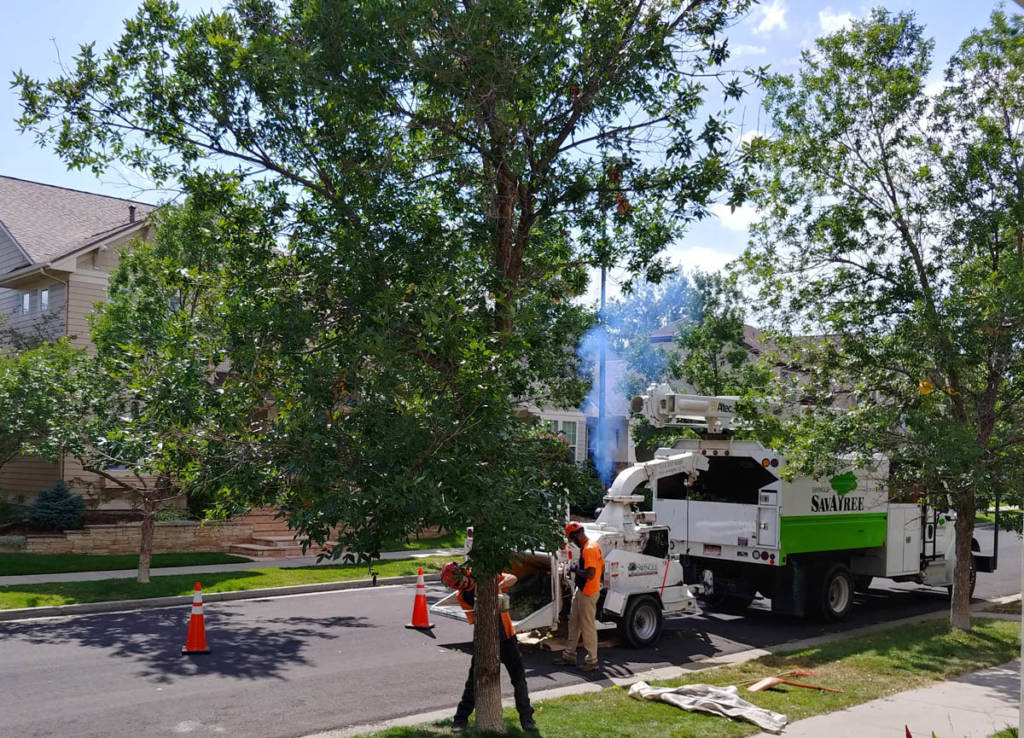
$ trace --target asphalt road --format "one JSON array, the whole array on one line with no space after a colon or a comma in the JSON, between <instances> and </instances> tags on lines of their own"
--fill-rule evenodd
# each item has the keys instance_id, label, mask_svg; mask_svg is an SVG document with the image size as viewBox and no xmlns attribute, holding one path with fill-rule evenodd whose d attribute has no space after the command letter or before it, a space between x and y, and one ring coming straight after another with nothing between
<instances>
[{"instance_id":1,"label":"asphalt road","mask_svg":"<svg viewBox=\"0 0 1024 738\"><path fill-rule=\"evenodd\" d=\"M282 738L451 707L456 704L469 663L472 630L463 623L436 617L431 634L407 629L415 593L410 585L206 605L206 622L210 656L181 657L189 608L0 623L0 735L85 737L237 736L247 738ZM608 647L601 653L608 675L625 676L659 666L678 665L700 659L949 607L943 592L903 585L877 586L859 598L852 616L838 627L773 616L758 602L742 617L712 614L668 620L658 647L642 651ZM979 577L977 596L988 597L1020 591L1020 546L1013 535L1000 535L1000 571ZM548 653L523 649L531 691L602 678L561 668ZM441 587L428 586L430 601L442 596ZM980 531L984 551L989 551L990 531Z\"/></svg>"}]
</instances>

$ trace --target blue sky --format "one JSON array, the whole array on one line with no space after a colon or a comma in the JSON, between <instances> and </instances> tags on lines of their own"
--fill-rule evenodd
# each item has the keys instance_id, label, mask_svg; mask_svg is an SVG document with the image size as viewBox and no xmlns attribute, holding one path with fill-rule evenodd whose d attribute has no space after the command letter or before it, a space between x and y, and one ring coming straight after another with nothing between
<instances>
[{"instance_id":1,"label":"blue sky","mask_svg":"<svg viewBox=\"0 0 1024 738\"><path fill-rule=\"evenodd\" d=\"M95 41L98 49L106 48L119 36L124 18L133 15L139 0L7 0L3 2L4 22L0 27L0 72L8 83L19 67L35 77L47 78L59 74L59 58L67 63L82 43ZM863 17L879 3L817 2L810 0L764 0L728 32L735 66L770 65L776 72L795 72L801 51L811 45L816 37L837 29L854 17ZM87 172L68 172L54 154L37 146L31 135L19 135L13 120L19 113L16 94L6 85L0 88L0 174L116 196L155 201L155 194L138 194L133 176L126 172L112 172L98 178ZM993 9L1003 6L1010 13L1019 9L1013 3L1004 6L994 0L898 0L883 5L891 11L913 10L936 43L932 81L939 81L946 60L971 29L985 26ZM747 241L746 229L754 214L748 208L730 214L728 208L715 206L716 218L695 225L667 254L683 270L719 268L742 251ZM749 98L736 109L735 119L747 133L757 130L762 121L757 98ZM212 0L178 0L187 11L222 5ZM609 290L614 295L621 275L611 272Z\"/></svg>"}]
</instances>

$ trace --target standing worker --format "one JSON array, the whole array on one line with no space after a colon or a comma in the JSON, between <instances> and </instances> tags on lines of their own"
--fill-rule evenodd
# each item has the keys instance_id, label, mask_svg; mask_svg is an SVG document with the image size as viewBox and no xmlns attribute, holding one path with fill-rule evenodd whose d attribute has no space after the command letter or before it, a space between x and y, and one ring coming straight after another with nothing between
<instances>
[{"instance_id":1,"label":"standing worker","mask_svg":"<svg viewBox=\"0 0 1024 738\"><path fill-rule=\"evenodd\" d=\"M579 522L571 521L566 526L565 532L568 539L580 549L581 555L573 571L576 589L571 605L568 628L568 640L562 656L563 662L575 666L577 662L576 652L579 640L582 634L583 645L587 653L586 660L582 668L586 671L596 671L598 667L598 645L596 623L596 608L601 586L604 564L603 556L597 541L589 541L582 526Z\"/></svg>"},{"instance_id":2,"label":"standing worker","mask_svg":"<svg viewBox=\"0 0 1024 738\"><path fill-rule=\"evenodd\" d=\"M500 660L505 666L513 686L516 707L523 731L536 731L536 725L533 719L533 712L528 693L525 671L511 618L507 610L499 613L499 650ZM465 612L468 622L472 625L475 620L475 580L468 568L453 561L446 564L441 570L441 579L443 583L457 592L457 600ZM464 731L468 725L468 719L475 707L475 686L474 681L475 653L472 658L466 683L452 723L453 731ZM501 573L499 581L499 592L505 592L516 583L517 579L513 574Z\"/></svg>"}]
</instances>

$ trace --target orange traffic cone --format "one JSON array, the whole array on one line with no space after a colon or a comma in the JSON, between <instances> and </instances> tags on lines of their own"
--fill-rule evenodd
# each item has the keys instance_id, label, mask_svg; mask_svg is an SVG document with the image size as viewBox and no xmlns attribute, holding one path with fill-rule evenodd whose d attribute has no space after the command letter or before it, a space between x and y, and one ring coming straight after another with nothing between
<instances>
[{"instance_id":1,"label":"orange traffic cone","mask_svg":"<svg viewBox=\"0 0 1024 738\"><path fill-rule=\"evenodd\" d=\"M412 622L404 627L415 629L427 629L435 627L429 621L428 615L424 581L422 567L419 567L412 618Z\"/></svg>"},{"instance_id":2,"label":"orange traffic cone","mask_svg":"<svg viewBox=\"0 0 1024 738\"><path fill-rule=\"evenodd\" d=\"M195 587L186 642L181 651L182 655L197 655L210 653L206 641L201 589L200 584L197 580Z\"/></svg>"}]
</instances>

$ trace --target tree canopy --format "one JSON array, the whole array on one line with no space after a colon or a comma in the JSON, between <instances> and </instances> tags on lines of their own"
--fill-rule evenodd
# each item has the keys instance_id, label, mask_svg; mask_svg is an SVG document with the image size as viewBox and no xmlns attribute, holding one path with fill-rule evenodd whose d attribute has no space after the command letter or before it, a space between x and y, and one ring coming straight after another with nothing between
<instances>
[{"instance_id":1,"label":"tree canopy","mask_svg":"<svg viewBox=\"0 0 1024 738\"><path fill-rule=\"evenodd\" d=\"M894 493L910 500L926 495L940 508L957 510L957 586L950 620L958 627L969 627L967 586L975 505L1009 489L1021 469L1021 331L1024 326L1024 252L1022 248L1024 109L1020 80L1024 50L1021 17L994 13L989 27L970 34L947 65L944 89L932 95L926 87L933 47L912 15L875 10L869 18L821 39L803 55L799 74L774 76L768 81L766 103L774 128L771 137L753 144L765 171L756 197L763 216L745 258L745 271L760 289L761 303L784 334L820 336L790 343L787 355L805 371L804 395L815 403L815 412L795 417L777 443L789 450L792 467L821 476L833 471L844 453L864 460L879 452L890 456ZM835 413L836 396L849 408Z\"/></svg>"},{"instance_id":2,"label":"tree canopy","mask_svg":"<svg viewBox=\"0 0 1024 738\"><path fill-rule=\"evenodd\" d=\"M85 45L65 76L45 82L19 74L24 129L35 131L71 165L101 171L114 160L184 189L197 212L216 212L228 228L194 229L188 240L212 258L194 264L199 274L216 265L224 283L204 305L230 362L208 432L194 433L199 459L189 470L189 484L212 487L230 501L274 501L313 540L337 539L373 556L382 540L430 521L475 526L472 562L481 579L478 607L489 608L496 595L491 578L517 549L556 544L566 497L580 476L567 462L560 443L514 417L512 397L579 405L582 389L571 347L590 318L568 298L583 291L587 266L611 262L656 280L665 270L658 253L721 192L741 201L742 187L732 192L734 147L726 109L697 122L711 82L727 102L743 94L741 80L720 75L729 50L721 33L749 0L498 0L430 1L241 0L223 12L186 17L170 1L147 0L114 46L103 53ZM474 634L486 683L498 684L492 619L480 618ZM478 726L500 728L493 692L481 689Z\"/></svg>"}]
</instances>

